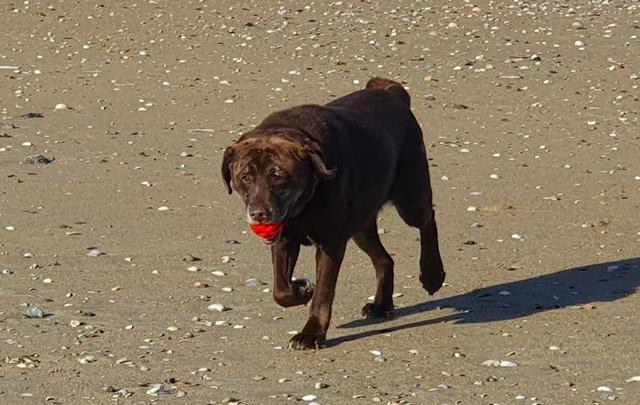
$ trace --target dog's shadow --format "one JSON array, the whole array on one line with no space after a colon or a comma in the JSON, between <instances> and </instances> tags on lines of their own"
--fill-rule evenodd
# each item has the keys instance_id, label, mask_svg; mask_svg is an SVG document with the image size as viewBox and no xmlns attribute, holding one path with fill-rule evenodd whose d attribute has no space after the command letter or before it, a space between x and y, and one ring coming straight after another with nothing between
<instances>
[{"instance_id":1,"label":"dog's shadow","mask_svg":"<svg viewBox=\"0 0 640 405\"><path fill-rule=\"evenodd\" d=\"M626 260L584 266L522 280L487 287L464 294L446 298L431 300L407 307L397 308L394 312L391 321L404 317L438 309L454 309L455 313L438 317L431 317L399 325L395 322L388 327L381 327L385 321L373 319L359 319L336 326L339 329L359 328L376 324L375 330L368 330L330 339L327 343L331 346L381 333L386 333L444 322L451 322L459 324L474 323L482 323L514 319L529 316L536 313L562 308L617 300L635 293L640 285L640 257Z\"/></svg>"}]
</instances>

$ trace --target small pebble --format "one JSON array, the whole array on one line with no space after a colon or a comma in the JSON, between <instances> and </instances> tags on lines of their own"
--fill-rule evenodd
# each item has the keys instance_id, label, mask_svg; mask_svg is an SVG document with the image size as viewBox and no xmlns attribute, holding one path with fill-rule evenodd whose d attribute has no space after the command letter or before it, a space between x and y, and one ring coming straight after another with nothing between
<instances>
[{"instance_id":1,"label":"small pebble","mask_svg":"<svg viewBox=\"0 0 640 405\"><path fill-rule=\"evenodd\" d=\"M40 308L33 306L28 306L23 310L23 314L28 317L31 318L44 318L44 312Z\"/></svg>"},{"instance_id":2,"label":"small pebble","mask_svg":"<svg viewBox=\"0 0 640 405\"><path fill-rule=\"evenodd\" d=\"M54 108L56 110L64 110L68 109L67 105L63 103L58 103L60 104L56 104Z\"/></svg>"}]
</instances>

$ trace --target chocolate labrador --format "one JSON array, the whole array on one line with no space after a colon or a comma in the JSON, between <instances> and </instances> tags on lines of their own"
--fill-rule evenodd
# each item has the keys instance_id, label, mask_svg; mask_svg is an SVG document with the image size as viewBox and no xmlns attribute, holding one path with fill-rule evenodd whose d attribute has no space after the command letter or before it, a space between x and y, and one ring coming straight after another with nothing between
<instances>
[{"instance_id":1,"label":"chocolate labrador","mask_svg":"<svg viewBox=\"0 0 640 405\"><path fill-rule=\"evenodd\" d=\"M325 105L304 105L273 113L254 129L244 134L223 153L222 175L229 193L236 189L246 204L246 218L254 232L270 245L274 270L273 298L278 304L285 307L305 304L311 300L310 315L302 331L291 339L290 346L296 349L319 348L324 345L331 315L337 279L347 243L351 239L369 256L375 269L377 285L374 301L364 306L361 313L368 317L387 317L393 309L394 261L380 242L376 223L378 213L385 203L392 203L407 225L420 229L420 280L427 293L432 294L440 289L445 277L439 250L427 158L421 129L410 109L410 96L400 84L384 78L372 78L364 89L334 100ZM301 245L314 245L316 249L316 284L292 278Z\"/></svg>"}]
</instances>

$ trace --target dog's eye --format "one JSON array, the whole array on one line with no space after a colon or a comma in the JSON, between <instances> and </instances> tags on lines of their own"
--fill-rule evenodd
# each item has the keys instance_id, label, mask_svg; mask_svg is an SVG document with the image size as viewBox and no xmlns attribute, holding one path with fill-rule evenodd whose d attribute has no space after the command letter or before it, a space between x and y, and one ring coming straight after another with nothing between
<instances>
[{"instance_id":1,"label":"dog's eye","mask_svg":"<svg viewBox=\"0 0 640 405\"><path fill-rule=\"evenodd\" d=\"M285 172L281 170L273 170L271 174L272 178L276 181L281 181L285 180L287 176Z\"/></svg>"},{"instance_id":2,"label":"dog's eye","mask_svg":"<svg viewBox=\"0 0 640 405\"><path fill-rule=\"evenodd\" d=\"M249 183L253 181L253 177L252 176L248 174L245 174L240 176L240 180L245 183Z\"/></svg>"}]
</instances>

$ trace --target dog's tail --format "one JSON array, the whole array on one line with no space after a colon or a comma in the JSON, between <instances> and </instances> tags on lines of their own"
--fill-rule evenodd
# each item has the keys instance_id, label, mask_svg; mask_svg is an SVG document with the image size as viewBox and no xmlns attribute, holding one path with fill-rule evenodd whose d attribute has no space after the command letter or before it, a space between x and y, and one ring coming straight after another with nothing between
<instances>
[{"instance_id":1,"label":"dog's tail","mask_svg":"<svg viewBox=\"0 0 640 405\"><path fill-rule=\"evenodd\" d=\"M396 82L392 80L379 77L372 77L368 82L365 89L379 89L388 91L400 98L409 108L410 104L410 96L407 91L403 88L401 84Z\"/></svg>"}]
</instances>

